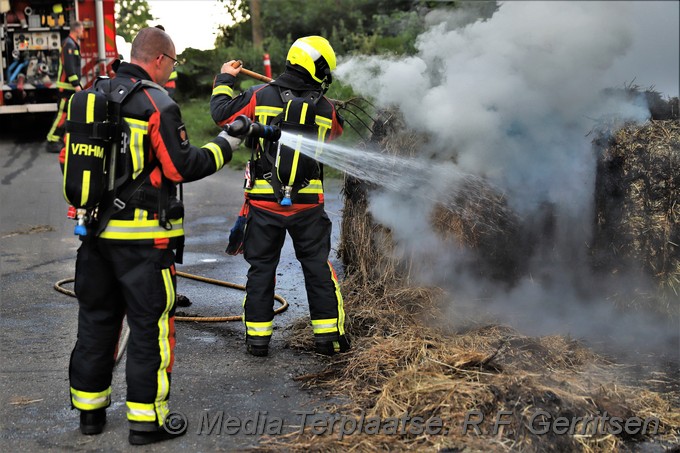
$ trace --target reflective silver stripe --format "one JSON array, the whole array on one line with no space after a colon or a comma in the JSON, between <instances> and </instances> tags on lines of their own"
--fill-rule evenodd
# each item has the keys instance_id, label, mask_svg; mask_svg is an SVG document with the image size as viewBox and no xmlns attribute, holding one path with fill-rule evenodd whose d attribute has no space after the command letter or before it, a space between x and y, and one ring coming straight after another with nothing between
<instances>
[{"instance_id":1,"label":"reflective silver stripe","mask_svg":"<svg viewBox=\"0 0 680 453\"><path fill-rule=\"evenodd\" d=\"M105 229L106 232L111 233L123 233L128 232L133 233L131 232L138 233L148 233L168 231L163 228L159 226L157 227L146 227L124 226L117 227L111 226Z\"/></svg>"},{"instance_id":2,"label":"reflective silver stripe","mask_svg":"<svg viewBox=\"0 0 680 453\"><path fill-rule=\"evenodd\" d=\"M155 419L155 411L153 410L145 410L128 408L127 412L131 415L136 416L146 416Z\"/></svg>"},{"instance_id":3,"label":"reflective silver stripe","mask_svg":"<svg viewBox=\"0 0 680 453\"><path fill-rule=\"evenodd\" d=\"M72 399L76 402L85 405L102 405L110 401L110 395L108 395L92 398L88 398L80 396L72 392Z\"/></svg>"},{"instance_id":4,"label":"reflective silver stripe","mask_svg":"<svg viewBox=\"0 0 680 453\"><path fill-rule=\"evenodd\" d=\"M249 331L262 332L272 332L273 330L273 324L272 326L264 327L254 327L248 323L248 329Z\"/></svg>"},{"instance_id":5,"label":"reflective silver stripe","mask_svg":"<svg viewBox=\"0 0 680 453\"><path fill-rule=\"evenodd\" d=\"M309 55L312 59L312 61L316 61L317 59L321 57L321 53L316 49L310 45L302 41L298 40L296 40L292 47L297 47L299 48Z\"/></svg>"}]
</instances>

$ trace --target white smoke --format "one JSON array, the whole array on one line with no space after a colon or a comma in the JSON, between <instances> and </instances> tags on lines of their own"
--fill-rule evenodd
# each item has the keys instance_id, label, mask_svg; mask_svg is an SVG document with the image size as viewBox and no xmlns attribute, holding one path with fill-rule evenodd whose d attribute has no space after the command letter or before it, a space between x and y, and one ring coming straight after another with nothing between
<instances>
[{"instance_id":1,"label":"white smoke","mask_svg":"<svg viewBox=\"0 0 680 453\"><path fill-rule=\"evenodd\" d=\"M465 253L459 251L453 256L436 256L432 238L423 229L429 215L427 204L405 201L403 195L386 192L372 196L371 211L378 221L392 228L403 249L428 251L419 258L429 261L429 272L424 278L451 283L458 305L484 298L491 300L482 306L494 313L513 313L512 319L543 334L546 327L583 335L593 324L582 324L584 305L600 301L582 293L589 283L586 255L592 229L596 160L588 134L600 118L616 118L620 121L646 121L650 115L646 105L602 95L604 88L612 88L610 69L633 45L635 16L628 2L562 2L510 1L502 4L489 20L471 22L469 11L435 11L426 19L433 25L417 39L417 54L408 58L354 57L340 63L335 76L380 107L398 107L409 126L434 138L426 154L436 154L440 162L454 161L461 173L482 176L506 194L511 209L527 220L547 204L553 207L556 220L555 244L542 256L540 274L528 276L511 291L450 274ZM592 309L585 315L601 313ZM448 187L436 188L444 193Z\"/></svg>"}]
</instances>

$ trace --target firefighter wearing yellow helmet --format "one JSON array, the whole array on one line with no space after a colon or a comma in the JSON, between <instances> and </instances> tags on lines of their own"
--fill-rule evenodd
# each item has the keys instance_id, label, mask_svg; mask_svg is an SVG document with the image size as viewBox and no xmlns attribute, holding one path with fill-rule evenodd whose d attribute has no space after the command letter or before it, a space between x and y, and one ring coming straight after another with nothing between
<instances>
[{"instance_id":1,"label":"firefighter wearing yellow helmet","mask_svg":"<svg viewBox=\"0 0 680 453\"><path fill-rule=\"evenodd\" d=\"M303 270L316 352L329 355L348 350L350 345L344 329L345 314L339 284L333 268L328 260L331 242L331 223L324 209L323 168L319 162L303 154L299 149L262 139L247 141L246 145L251 148L251 158L246 174L245 194L246 200L238 222L232 231L227 253L236 254L242 251L249 267L243 318L245 323L247 351L254 356L266 356L273 331L275 277L281 251L288 231ZM316 150L322 151L324 143L341 136L343 123L334 106L324 95L332 80L332 72L336 67L336 56L330 43L320 35L297 38L287 54L285 71L270 83L254 86L240 94L233 92L240 66L233 60L223 64L220 73L216 76L210 103L212 119L219 125L230 123L241 115L264 124L280 126L281 130L314 139ZM243 238L242 248L240 242L231 238ZM248 228L240 229L245 223Z\"/></svg>"},{"instance_id":2,"label":"firefighter wearing yellow helmet","mask_svg":"<svg viewBox=\"0 0 680 453\"><path fill-rule=\"evenodd\" d=\"M327 87L332 81L332 72L336 67L336 56L330 44L325 38L318 36L302 37L295 41L289 50L286 60L287 64L301 66L314 80Z\"/></svg>"}]
</instances>

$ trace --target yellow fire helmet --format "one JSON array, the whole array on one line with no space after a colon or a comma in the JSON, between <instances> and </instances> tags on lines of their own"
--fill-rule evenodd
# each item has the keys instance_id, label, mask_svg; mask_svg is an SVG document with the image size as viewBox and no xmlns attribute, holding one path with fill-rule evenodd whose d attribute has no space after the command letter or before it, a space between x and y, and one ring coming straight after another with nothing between
<instances>
[{"instance_id":1,"label":"yellow fire helmet","mask_svg":"<svg viewBox=\"0 0 680 453\"><path fill-rule=\"evenodd\" d=\"M308 36L297 39L290 48L286 60L291 64L301 66L310 74L312 78L320 83L332 83L331 73L336 67L336 58L335 53L329 42L325 38L318 36Z\"/></svg>"}]
</instances>

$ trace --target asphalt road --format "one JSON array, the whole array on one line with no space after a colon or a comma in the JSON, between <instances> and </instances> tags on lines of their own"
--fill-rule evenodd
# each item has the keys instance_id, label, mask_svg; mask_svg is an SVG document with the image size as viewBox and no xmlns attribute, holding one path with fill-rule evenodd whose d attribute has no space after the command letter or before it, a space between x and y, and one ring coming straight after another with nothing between
<instances>
[{"instance_id":1,"label":"asphalt road","mask_svg":"<svg viewBox=\"0 0 680 453\"><path fill-rule=\"evenodd\" d=\"M293 321L308 314L302 275L289 238L283 252L275 291L287 299L291 308L276 318L273 343L268 358L253 358L245 353L243 325L239 322L215 323L177 322L176 358L172 379L171 411L180 411L190 423L185 437L147 447L130 447L127 441L128 427L125 414L124 356L114 373L113 392L105 433L97 436L81 436L78 427L78 412L69 408L68 360L76 338L77 300L54 290L54 282L73 276L78 239L73 233L73 221L66 218L67 205L61 194L61 175L56 154L46 154L42 140L51 116L28 119L0 117L0 228L1 270L0 317L0 444L3 451L230 451L248 449L261 443L265 432L271 437L297 430L304 412L323 411L331 401L319 389L302 389L294 377L323 369L327 359L312 353L284 348L284 340ZM224 253L228 232L235 219L243 198L241 173L227 168L203 180L185 185L187 241L184 262L177 270L243 284L248 266L241 256L232 258ZM240 314L243 292L179 278L179 292L190 297L194 305L181 310L191 315L220 316ZM327 211L334 223L334 247L337 242L341 208L340 183L332 180L327 185ZM207 431L206 421L214 424L212 432ZM222 433L216 433L222 416ZM232 428L239 421L241 429Z\"/></svg>"}]
</instances>

